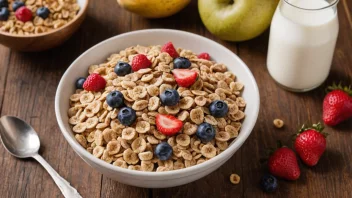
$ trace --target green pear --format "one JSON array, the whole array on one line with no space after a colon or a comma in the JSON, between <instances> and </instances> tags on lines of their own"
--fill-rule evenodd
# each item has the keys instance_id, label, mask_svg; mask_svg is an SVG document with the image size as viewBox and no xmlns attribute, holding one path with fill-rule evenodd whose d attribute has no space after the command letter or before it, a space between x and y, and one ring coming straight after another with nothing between
<instances>
[{"instance_id":1,"label":"green pear","mask_svg":"<svg viewBox=\"0 0 352 198\"><path fill-rule=\"evenodd\" d=\"M278 4L279 0L198 0L198 6L201 19L208 30L213 34L223 40L234 41L243 41L251 39L258 36L266 30L269 26L276 8Z\"/></svg>"}]
</instances>

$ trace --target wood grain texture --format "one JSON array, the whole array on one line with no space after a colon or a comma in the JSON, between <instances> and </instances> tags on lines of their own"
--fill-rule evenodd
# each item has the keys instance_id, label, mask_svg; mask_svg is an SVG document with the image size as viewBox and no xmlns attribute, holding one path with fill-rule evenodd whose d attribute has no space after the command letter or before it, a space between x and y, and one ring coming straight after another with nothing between
<instances>
[{"instance_id":1,"label":"wood grain texture","mask_svg":"<svg viewBox=\"0 0 352 198\"><path fill-rule=\"evenodd\" d=\"M40 152L46 160L86 198L105 197L253 197L350 197L352 186L352 134L352 124L351 120L333 128L326 128L329 133L327 150L317 167L309 168L300 163L302 174L301 178L295 182L280 181L280 189L272 194L263 193L258 185L261 175L267 171L265 165L259 161L264 157L266 148L275 146L276 140L282 140L286 145L291 146L290 137L303 123L310 123L321 121L321 105L325 92L325 87L335 81L352 82L352 58L350 54L352 47L352 32L351 19L352 3L348 0L342 0L339 6L340 31L331 72L326 82L319 88L311 92L299 94L285 91L276 85L268 74L266 67L266 59L268 36L268 31L254 40L238 43L221 41L209 33L202 24L197 9L197 2L194 1L181 12L169 18L148 20L120 9L115 0L90 2L86 19L77 33L72 38L56 49L40 53L22 53L14 52L4 47L0 47L0 107L1 115L16 115L28 121L37 131L41 139L42 147ZM261 97L261 108L259 118L252 134L238 152L218 170L199 180L183 186L165 189L146 189L128 186L114 181L102 175L90 167L74 153L61 134L57 125L54 110L54 96L60 78L72 61L87 49L103 40L121 33L147 28L167 28L183 30L202 35L222 44L241 57L253 73L259 86ZM0 145L0 197L63 197L50 177L40 165L33 160L18 160L11 156ZM238 173L241 177L241 183L235 186L228 181L230 173ZM279 130L273 127L272 122L276 118L282 118L286 124L284 128Z\"/></svg>"}]
</instances>

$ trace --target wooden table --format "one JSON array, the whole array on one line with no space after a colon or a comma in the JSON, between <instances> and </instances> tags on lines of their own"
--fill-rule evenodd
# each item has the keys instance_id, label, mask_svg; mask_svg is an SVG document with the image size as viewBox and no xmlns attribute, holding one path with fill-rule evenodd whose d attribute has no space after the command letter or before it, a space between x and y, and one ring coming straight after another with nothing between
<instances>
[{"instance_id":1,"label":"wooden table","mask_svg":"<svg viewBox=\"0 0 352 198\"><path fill-rule=\"evenodd\" d=\"M260 177L268 168L259 160L265 156L265 148L273 146L278 138L291 147L290 136L304 123L321 121L322 109L321 108L326 86L334 81L352 82L352 0L341 0L339 8L340 32L330 76L324 85L313 91L301 94L288 92L278 87L269 76L266 67L266 59L268 32L251 41L238 43L224 42L211 35L204 27L198 15L197 2L193 1L188 7L178 14L167 19L147 20L119 8L115 0L90 1L87 19L78 32L61 47L41 53L20 53L0 46L0 115L16 115L28 121L39 133L42 145L41 152L44 158L85 197L209 197L347 197L352 197L352 119L336 127L326 129L331 134L328 138L327 150L316 167L310 168L300 164L302 174L298 181L290 182L280 180L278 192L271 194L263 193L258 185ZM76 57L92 46L110 37L126 32L149 28L167 28L184 30L202 35L221 43L240 56L249 67L257 79L261 96L261 108L259 118L252 134L238 152L223 166L206 177L187 185L166 189L145 189L124 185L106 178L85 163L71 148L62 135L57 124L54 111L54 99L56 88L61 77L66 69ZM11 156L0 145L0 197L37 197L44 198L63 196L47 172L35 160L18 160ZM241 183L235 186L228 181L230 173L238 173L241 177ZM282 118L286 124L282 130L274 129L272 122L275 118Z\"/></svg>"}]
</instances>

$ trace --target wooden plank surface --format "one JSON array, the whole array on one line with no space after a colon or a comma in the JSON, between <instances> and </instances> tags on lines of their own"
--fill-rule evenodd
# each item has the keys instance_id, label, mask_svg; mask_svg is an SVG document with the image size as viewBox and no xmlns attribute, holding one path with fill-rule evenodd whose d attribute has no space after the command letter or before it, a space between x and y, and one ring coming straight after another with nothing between
<instances>
[{"instance_id":1,"label":"wooden plank surface","mask_svg":"<svg viewBox=\"0 0 352 198\"><path fill-rule=\"evenodd\" d=\"M259 177L268 170L260 161L265 156L265 148L274 146L276 141L280 139L289 146L293 146L288 137L294 133L301 124L321 121L321 102L325 94L324 87L335 81L352 82L352 24L351 20L352 2L348 0L342 0L339 6L340 33L330 76L323 86L311 92L299 94L287 92L278 87L269 76L266 67L266 59L268 32L253 40L236 44L219 40L209 33L203 26L199 17L196 0L192 2L186 9L172 17L164 19L148 20L127 12L118 7L115 0L107 0L103 3L91 0L87 18L77 33L63 45L55 49L40 53L21 53L12 51L4 47L0 47L0 111L1 115L16 115L28 121L37 131L41 139L41 153L45 159L85 197L227 197L350 197L352 186L352 134L352 121L346 122L334 128L326 128L329 133L327 151L323 156L320 163L315 168L309 168L301 164L302 176L297 182L280 181L280 188L275 194L264 194L258 186ZM107 38L121 33L148 28L167 28L184 30L205 36L220 43L239 55L252 71L257 80L261 96L261 108L259 118L251 136L234 156L223 166L209 175L197 181L183 186L165 189L146 189L129 186L113 181L94 170L77 156L62 136L56 123L54 108L54 98L57 85L63 73L73 60L90 47ZM61 193L45 170L35 160L18 160L11 156L0 145L0 197L62 197ZM286 124L282 130L276 130L271 123L274 118L282 118ZM230 173L238 173L241 177L240 185L232 185L229 181Z\"/></svg>"}]
</instances>

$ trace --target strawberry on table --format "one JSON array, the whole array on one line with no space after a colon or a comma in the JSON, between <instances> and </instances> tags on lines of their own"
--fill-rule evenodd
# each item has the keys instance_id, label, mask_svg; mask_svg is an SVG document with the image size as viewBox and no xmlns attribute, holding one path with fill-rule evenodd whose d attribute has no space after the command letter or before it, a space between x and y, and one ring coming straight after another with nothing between
<instances>
[{"instance_id":1,"label":"strawberry on table","mask_svg":"<svg viewBox=\"0 0 352 198\"><path fill-rule=\"evenodd\" d=\"M296 151L304 163L309 166L313 166L317 164L321 156L324 152L326 148L326 138L327 134L323 132L324 127L322 124L318 123L319 124L313 124L313 126L309 128L308 128L303 125L303 126L299 131L295 140L294 145Z\"/></svg>"},{"instance_id":2,"label":"strawberry on table","mask_svg":"<svg viewBox=\"0 0 352 198\"><path fill-rule=\"evenodd\" d=\"M165 135L170 136L174 135L180 131L182 129L183 125L182 121L171 115L167 115L159 114L156 117L156 124L158 131Z\"/></svg>"},{"instance_id":3,"label":"strawberry on table","mask_svg":"<svg viewBox=\"0 0 352 198\"><path fill-rule=\"evenodd\" d=\"M186 69L173 69L172 72L175 79L175 80L179 86L184 87L188 87L192 85L196 82L198 74L197 72L192 70Z\"/></svg>"},{"instance_id":4,"label":"strawberry on table","mask_svg":"<svg viewBox=\"0 0 352 198\"><path fill-rule=\"evenodd\" d=\"M152 62L143 54L139 54L135 56L134 56L131 64L132 70L136 72L137 71L141 69L149 68L152 64Z\"/></svg>"},{"instance_id":5,"label":"strawberry on table","mask_svg":"<svg viewBox=\"0 0 352 198\"><path fill-rule=\"evenodd\" d=\"M169 42L167 43L162 47L161 52L165 52L169 54L171 57L175 58L179 57L179 55L174 46L172 42Z\"/></svg>"},{"instance_id":6,"label":"strawberry on table","mask_svg":"<svg viewBox=\"0 0 352 198\"><path fill-rule=\"evenodd\" d=\"M83 85L83 88L88 91L100 91L100 90L105 88L106 84L106 80L98 74L94 73L92 73L92 74L88 76Z\"/></svg>"},{"instance_id":7,"label":"strawberry on table","mask_svg":"<svg viewBox=\"0 0 352 198\"><path fill-rule=\"evenodd\" d=\"M209 54L204 52L205 53L200 53L198 56L198 58L208 60L210 60L210 55Z\"/></svg>"},{"instance_id":8,"label":"strawberry on table","mask_svg":"<svg viewBox=\"0 0 352 198\"><path fill-rule=\"evenodd\" d=\"M332 92L329 92L325 97L323 103L323 120L326 125L334 126L335 125L352 117L352 92L351 87L342 87L341 83L339 85L333 84L334 85L327 88Z\"/></svg>"}]
</instances>

